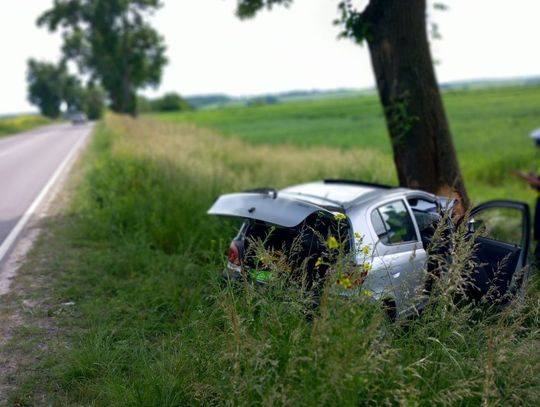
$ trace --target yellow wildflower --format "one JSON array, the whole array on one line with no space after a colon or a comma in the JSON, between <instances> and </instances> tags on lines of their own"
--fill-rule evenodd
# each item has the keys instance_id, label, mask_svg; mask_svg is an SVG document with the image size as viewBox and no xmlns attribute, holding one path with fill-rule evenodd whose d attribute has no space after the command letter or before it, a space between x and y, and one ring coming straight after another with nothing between
<instances>
[{"instance_id":1,"label":"yellow wildflower","mask_svg":"<svg viewBox=\"0 0 540 407\"><path fill-rule=\"evenodd\" d=\"M363 236L358 232L354 232L355 238L359 240L363 240Z\"/></svg>"},{"instance_id":2,"label":"yellow wildflower","mask_svg":"<svg viewBox=\"0 0 540 407\"><path fill-rule=\"evenodd\" d=\"M315 264L315 268L319 268L323 263L323 261L322 257L319 257L316 262Z\"/></svg>"},{"instance_id":3,"label":"yellow wildflower","mask_svg":"<svg viewBox=\"0 0 540 407\"><path fill-rule=\"evenodd\" d=\"M362 248L362 254L363 252L364 256L368 256L370 251L370 250L369 246L365 245Z\"/></svg>"},{"instance_id":4,"label":"yellow wildflower","mask_svg":"<svg viewBox=\"0 0 540 407\"><path fill-rule=\"evenodd\" d=\"M335 220L339 221L344 220L347 218L345 214L338 212L339 213L335 213L334 216Z\"/></svg>"},{"instance_id":5,"label":"yellow wildflower","mask_svg":"<svg viewBox=\"0 0 540 407\"><path fill-rule=\"evenodd\" d=\"M272 258L269 254L265 253L262 253L258 255L258 260L262 263L266 265L272 262Z\"/></svg>"},{"instance_id":6,"label":"yellow wildflower","mask_svg":"<svg viewBox=\"0 0 540 407\"><path fill-rule=\"evenodd\" d=\"M367 289L363 289L361 293L365 296L369 298L373 297L373 292L371 290Z\"/></svg>"},{"instance_id":7,"label":"yellow wildflower","mask_svg":"<svg viewBox=\"0 0 540 407\"><path fill-rule=\"evenodd\" d=\"M352 283L349 277L345 277L339 280L340 283L344 288L349 289L352 287Z\"/></svg>"},{"instance_id":8,"label":"yellow wildflower","mask_svg":"<svg viewBox=\"0 0 540 407\"><path fill-rule=\"evenodd\" d=\"M371 264L366 262L366 263L363 264L363 268L364 272L369 273L371 271L372 267L372 265Z\"/></svg>"},{"instance_id":9,"label":"yellow wildflower","mask_svg":"<svg viewBox=\"0 0 540 407\"><path fill-rule=\"evenodd\" d=\"M334 236L329 236L326 243L329 249L338 249L339 245L338 241L337 240Z\"/></svg>"}]
</instances>

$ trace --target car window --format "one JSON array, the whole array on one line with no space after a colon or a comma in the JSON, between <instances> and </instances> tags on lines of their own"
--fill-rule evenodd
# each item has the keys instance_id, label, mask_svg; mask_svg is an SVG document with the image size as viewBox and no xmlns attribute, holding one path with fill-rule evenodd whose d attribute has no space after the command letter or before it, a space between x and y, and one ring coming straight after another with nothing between
<instances>
[{"instance_id":1,"label":"car window","mask_svg":"<svg viewBox=\"0 0 540 407\"><path fill-rule=\"evenodd\" d=\"M384 205L374 210L371 215L372 224L380 240L384 244L397 244L407 242L416 241L416 234L412 220L403 202L401 201L396 201Z\"/></svg>"},{"instance_id":2,"label":"car window","mask_svg":"<svg viewBox=\"0 0 540 407\"><path fill-rule=\"evenodd\" d=\"M438 207L436 202L433 202L426 199L420 198L409 198L408 201L409 205L413 211L418 211L432 213L438 213Z\"/></svg>"},{"instance_id":3,"label":"car window","mask_svg":"<svg viewBox=\"0 0 540 407\"><path fill-rule=\"evenodd\" d=\"M438 206L436 202L432 202L428 200L420 198L409 198L408 201L410 207L411 207L413 214L418 226L421 233L427 229L434 228L438 222L441 218Z\"/></svg>"},{"instance_id":4,"label":"car window","mask_svg":"<svg viewBox=\"0 0 540 407\"><path fill-rule=\"evenodd\" d=\"M371 214L371 218L372 224L376 233L379 238L380 239L384 241L386 240L386 229L384 225L383 221L378 210L374 210Z\"/></svg>"}]
</instances>

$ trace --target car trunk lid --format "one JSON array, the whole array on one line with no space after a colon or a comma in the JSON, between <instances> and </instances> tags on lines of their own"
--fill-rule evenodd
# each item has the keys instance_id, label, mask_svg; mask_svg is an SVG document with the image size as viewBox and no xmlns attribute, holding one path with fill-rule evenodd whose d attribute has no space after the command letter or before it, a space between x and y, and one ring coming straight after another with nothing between
<instances>
[{"instance_id":1,"label":"car trunk lid","mask_svg":"<svg viewBox=\"0 0 540 407\"><path fill-rule=\"evenodd\" d=\"M326 215L332 215L332 213L323 207L283 194L279 194L275 191L261 193L255 192L248 192L228 194L220 196L208 211L207 213L211 215L223 216L260 221L288 228L297 226L309 216L317 212Z\"/></svg>"}]
</instances>

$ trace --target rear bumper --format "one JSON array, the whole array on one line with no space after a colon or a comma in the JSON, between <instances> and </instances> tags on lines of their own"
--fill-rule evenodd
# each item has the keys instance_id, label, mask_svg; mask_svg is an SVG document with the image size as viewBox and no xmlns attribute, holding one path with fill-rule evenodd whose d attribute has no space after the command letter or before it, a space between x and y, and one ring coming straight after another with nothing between
<instances>
[{"instance_id":1,"label":"rear bumper","mask_svg":"<svg viewBox=\"0 0 540 407\"><path fill-rule=\"evenodd\" d=\"M222 279L225 284L231 283L235 283L249 282L254 284L258 286L267 286L268 283L264 281L258 280L254 278L248 273L244 273L241 267L236 265L228 264L222 272Z\"/></svg>"}]
</instances>

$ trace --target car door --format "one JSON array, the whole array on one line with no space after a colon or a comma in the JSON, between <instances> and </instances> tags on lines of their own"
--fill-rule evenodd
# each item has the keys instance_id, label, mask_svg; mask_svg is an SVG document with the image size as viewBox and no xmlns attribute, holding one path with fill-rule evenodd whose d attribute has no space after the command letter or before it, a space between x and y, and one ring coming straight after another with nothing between
<instances>
[{"instance_id":1,"label":"car door","mask_svg":"<svg viewBox=\"0 0 540 407\"><path fill-rule=\"evenodd\" d=\"M407 205L404 200L398 199L379 206L371 211L371 222L378 237L376 249L389 274L398 313L406 313L415 306L419 289L422 285L426 260L426 254L418 235L418 229Z\"/></svg>"},{"instance_id":2,"label":"car door","mask_svg":"<svg viewBox=\"0 0 540 407\"><path fill-rule=\"evenodd\" d=\"M489 295L489 299L496 299L508 293L514 292L520 287L524 277L522 271L526 265L530 240L530 212L529 207L526 203L504 200L497 200L484 203L474 208L471 212L469 220L469 233L477 232L475 253L474 257L477 267L472 276L473 286L469 294L475 300Z\"/></svg>"}]
</instances>

